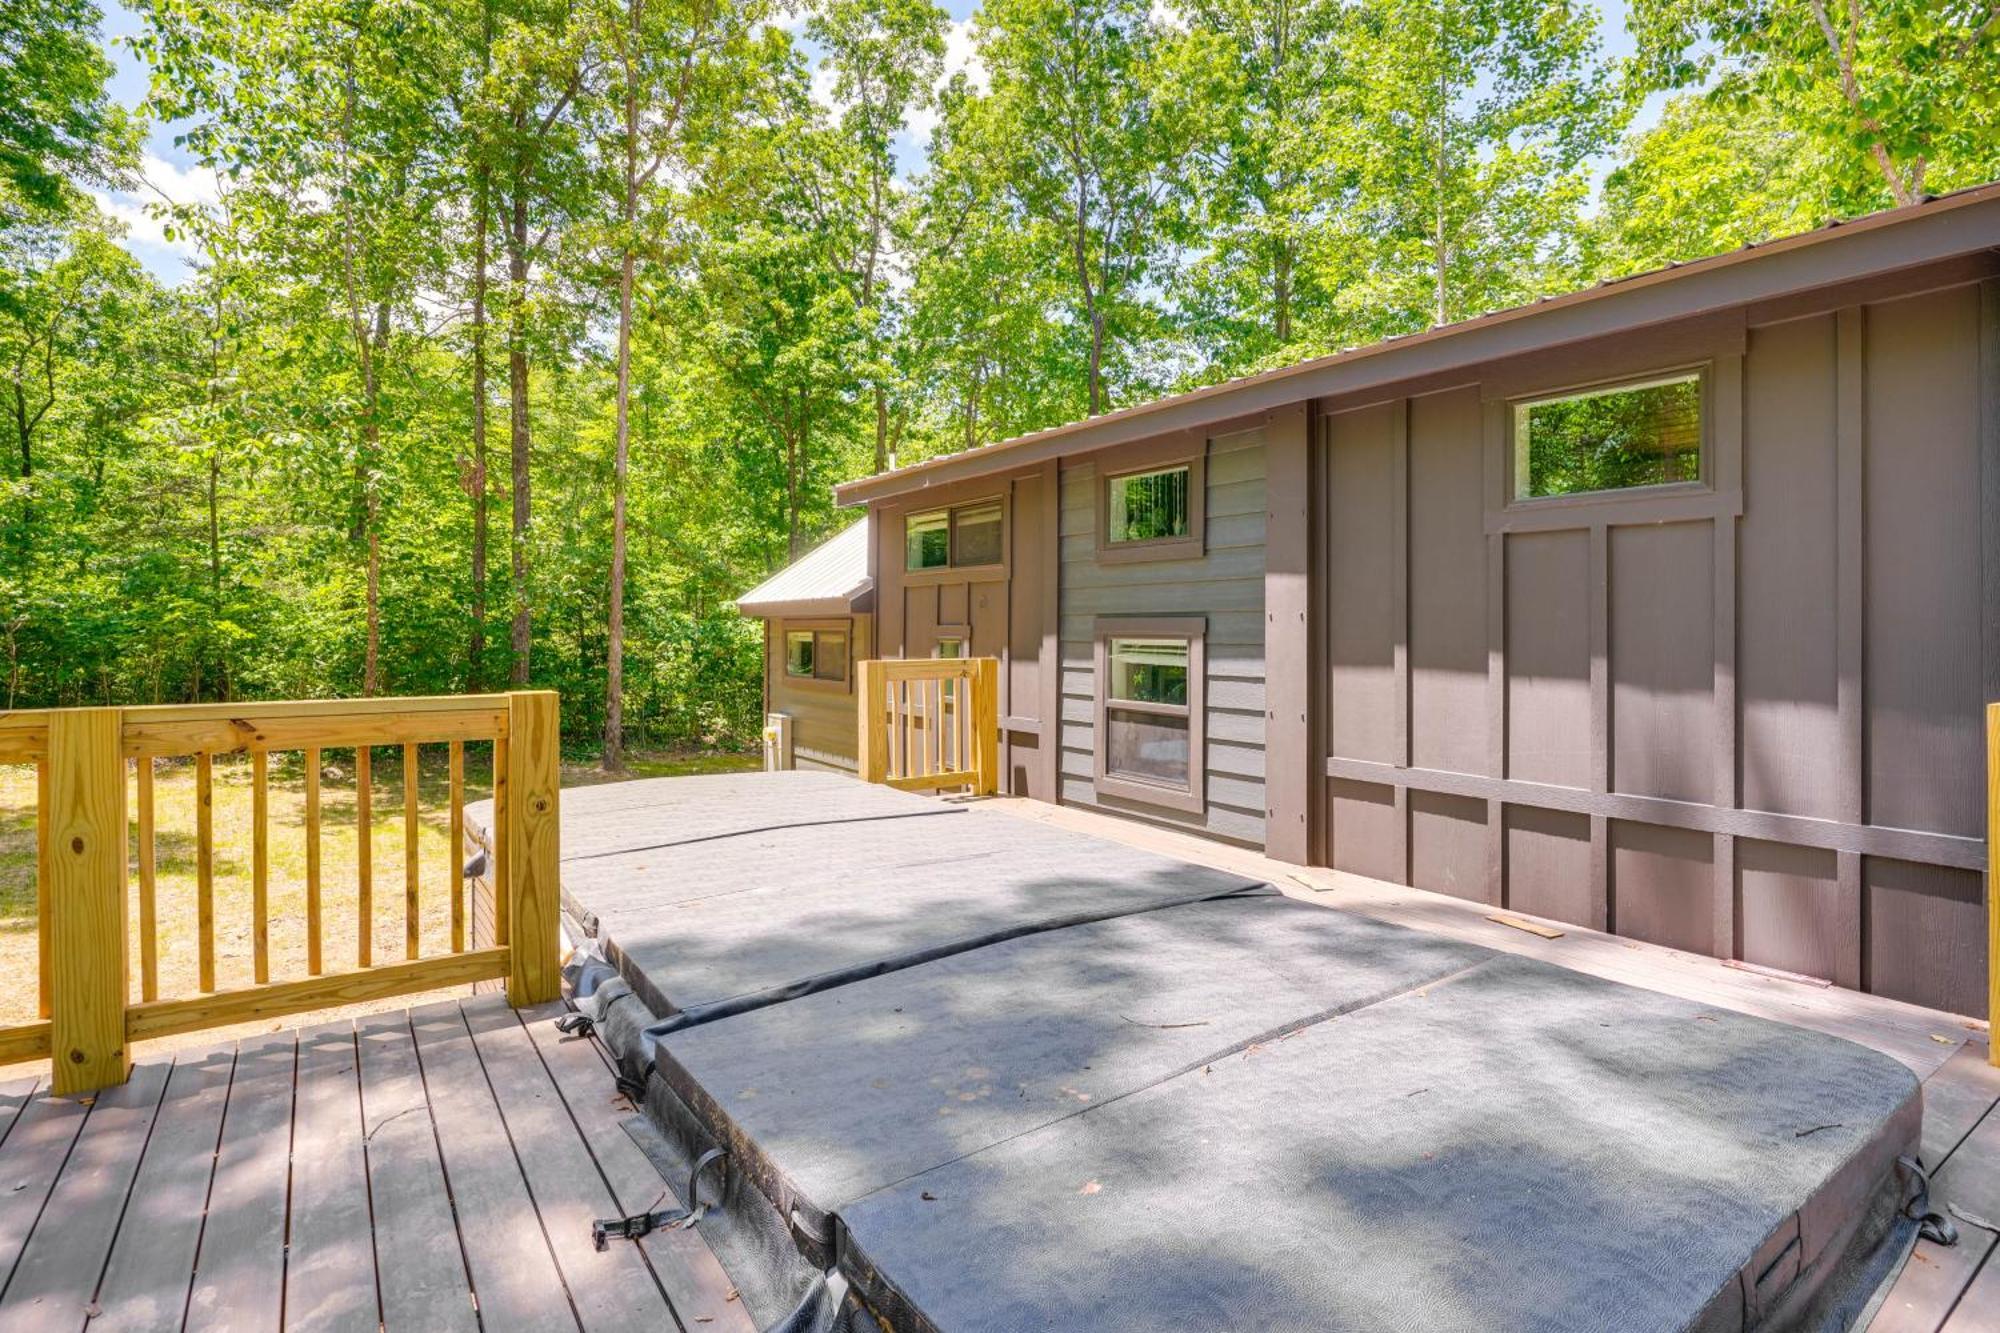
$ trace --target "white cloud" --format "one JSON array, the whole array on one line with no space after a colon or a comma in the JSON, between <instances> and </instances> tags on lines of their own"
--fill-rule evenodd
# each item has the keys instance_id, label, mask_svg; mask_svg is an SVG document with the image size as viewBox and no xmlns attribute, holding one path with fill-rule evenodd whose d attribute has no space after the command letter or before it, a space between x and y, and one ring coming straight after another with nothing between
<instances>
[{"instance_id":1,"label":"white cloud","mask_svg":"<svg viewBox=\"0 0 2000 1333\"><path fill-rule=\"evenodd\" d=\"M158 214L164 204L209 206L218 201L219 191L215 174L204 166L176 164L152 152L141 157L139 180L131 191L93 191L100 210L125 226L124 245L163 281L175 282L185 275L194 256L194 248L184 240L170 240L165 233L166 220Z\"/></svg>"}]
</instances>

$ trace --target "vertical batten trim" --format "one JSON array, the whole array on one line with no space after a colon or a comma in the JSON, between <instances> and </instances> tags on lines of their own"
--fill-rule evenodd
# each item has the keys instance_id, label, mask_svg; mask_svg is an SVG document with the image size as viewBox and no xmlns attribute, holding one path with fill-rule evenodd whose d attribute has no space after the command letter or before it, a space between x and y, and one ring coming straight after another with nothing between
<instances>
[{"instance_id":1,"label":"vertical batten trim","mask_svg":"<svg viewBox=\"0 0 2000 1333\"><path fill-rule=\"evenodd\" d=\"M1716 806L1731 810L1739 806L1739 723L1737 695L1737 574L1739 505L1718 512L1713 521L1712 647L1713 651L1712 708L1713 734L1712 800ZM1727 355L1716 358L1710 379L1713 462L1711 474L1717 487L1741 493L1744 426L1743 355ZM1738 900L1734 838L1718 834L1713 843L1712 951L1718 958L1736 958L1740 952L1737 928Z\"/></svg>"},{"instance_id":2,"label":"vertical batten trim","mask_svg":"<svg viewBox=\"0 0 2000 1333\"><path fill-rule=\"evenodd\" d=\"M1836 313L1836 636L1839 816L1852 825L1865 822L1867 808L1865 729L1865 458L1865 313L1861 307L1845 307ZM1862 989L1866 973L1862 865L1858 853L1841 853L1837 859L1839 937L1835 981L1842 986Z\"/></svg>"},{"instance_id":3,"label":"vertical batten trim","mask_svg":"<svg viewBox=\"0 0 2000 1333\"><path fill-rule=\"evenodd\" d=\"M1307 404L1301 403L1271 413L1266 420L1263 450L1266 484L1265 575L1265 854L1295 864L1306 864L1311 853L1310 796L1314 775L1310 743L1312 686L1310 663L1310 453Z\"/></svg>"}]
</instances>

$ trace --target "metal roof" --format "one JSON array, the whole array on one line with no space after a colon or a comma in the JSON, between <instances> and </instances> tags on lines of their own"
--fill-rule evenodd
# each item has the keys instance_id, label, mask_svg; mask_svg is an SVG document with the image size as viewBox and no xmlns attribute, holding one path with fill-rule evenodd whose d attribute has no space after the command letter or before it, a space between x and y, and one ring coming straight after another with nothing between
<instances>
[{"instance_id":1,"label":"metal roof","mask_svg":"<svg viewBox=\"0 0 2000 1333\"><path fill-rule=\"evenodd\" d=\"M873 581L868 572L869 522L865 516L738 598L736 604L742 614L765 618L782 615L844 615L857 608L855 604L873 589Z\"/></svg>"},{"instance_id":2,"label":"metal roof","mask_svg":"<svg viewBox=\"0 0 2000 1333\"><path fill-rule=\"evenodd\" d=\"M2000 246L2000 183L1990 183L1715 255L1603 282L1567 293L1188 391L862 478L835 487L838 504L857 505L958 479L985 475L1091 449L1208 425L1289 404L1606 334Z\"/></svg>"}]
</instances>

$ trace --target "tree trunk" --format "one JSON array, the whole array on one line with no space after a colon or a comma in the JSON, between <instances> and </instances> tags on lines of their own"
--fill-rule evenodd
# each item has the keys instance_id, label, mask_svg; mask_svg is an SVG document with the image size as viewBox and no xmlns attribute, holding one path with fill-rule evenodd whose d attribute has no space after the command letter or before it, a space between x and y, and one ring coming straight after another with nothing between
<instances>
[{"instance_id":1,"label":"tree trunk","mask_svg":"<svg viewBox=\"0 0 2000 1333\"><path fill-rule=\"evenodd\" d=\"M487 369L486 353L488 240L490 171L483 162L476 172L475 267L473 277L472 320L472 458L469 483L473 508L471 567L470 633L468 645L468 688L475 693L484 689L484 666L489 516L488 510Z\"/></svg>"},{"instance_id":2,"label":"tree trunk","mask_svg":"<svg viewBox=\"0 0 2000 1333\"><path fill-rule=\"evenodd\" d=\"M623 196L616 381L613 533L606 657L606 717L601 766L607 773L622 769L624 610L626 566L626 515L630 421L630 344L635 266L634 237L638 199L638 159L639 105L628 45L624 61L625 86L624 93L625 172ZM643 0L631 0L629 42L637 44Z\"/></svg>"},{"instance_id":3,"label":"tree trunk","mask_svg":"<svg viewBox=\"0 0 2000 1333\"><path fill-rule=\"evenodd\" d=\"M530 681L531 622L528 589L527 538L531 515L531 444L528 405L528 361L522 317L526 296L528 228L526 183L518 178L513 183L508 244L510 296L508 317L508 362L510 405L512 576L513 611L510 640L513 658L510 679L515 688L525 687Z\"/></svg>"}]
</instances>

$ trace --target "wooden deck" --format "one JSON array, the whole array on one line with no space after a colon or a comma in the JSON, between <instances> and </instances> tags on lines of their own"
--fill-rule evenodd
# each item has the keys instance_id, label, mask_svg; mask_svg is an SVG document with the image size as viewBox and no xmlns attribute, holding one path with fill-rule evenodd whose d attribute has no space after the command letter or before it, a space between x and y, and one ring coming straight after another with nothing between
<instances>
[{"instance_id":1,"label":"wooden deck","mask_svg":"<svg viewBox=\"0 0 2000 1333\"><path fill-rule=\"evenodd\" d=\"M2000 1333L2000 1135L2000 1069L1988 1063L1988 1025L1879 997L1728 968L1716 960L1554 922L1557 938L1546 938L1495 922L1489 906L1344 873L1277 862L1252 851L1087 810L1003 797L990 804L1026 819L1055 824L1173 857L1265 878L1294 896L1658 991L1839 1035L1900 1059L1924 1080L1923 1158L1933 1174L1933 1202L1955 1220L1961 1240L1952 1248L1921 1241L1872 1326L1873 1333Z\"/></svg>"},{"instance_id":2,"label":"wooden deck","mask_svg":"<svg viewBox=\"0 0 2000 1333\"><path fill-rule=\"evenodd\" d=\"M753 1327L722 1270L698 1236L678 1231L592 1250L591 1220L672 1205L668 1187L624 1124L635 1112L617 1093L601 1047L554 1031L560 1005L516 1013L495 995L268 1035L225 1048L137 1066L130 1081L89 1100L53 1098L41 1079L0 1086L0 1330L322 1329L747 1330Z\"/></svg>"}]
</instances>

